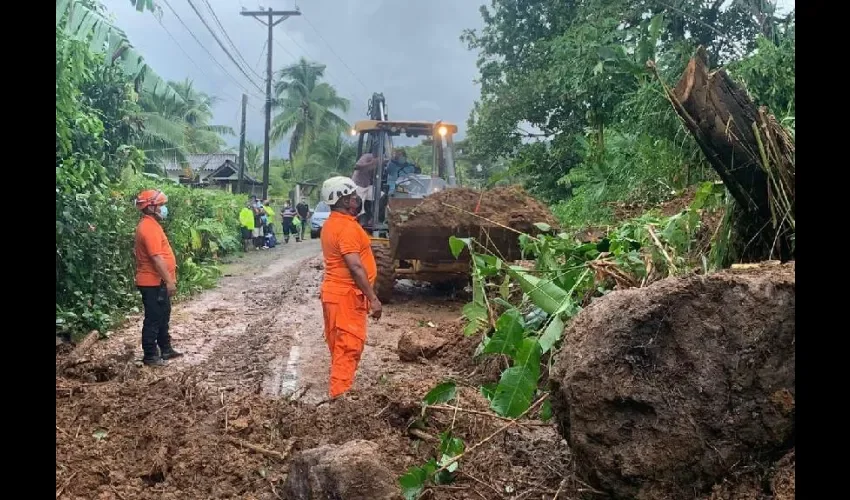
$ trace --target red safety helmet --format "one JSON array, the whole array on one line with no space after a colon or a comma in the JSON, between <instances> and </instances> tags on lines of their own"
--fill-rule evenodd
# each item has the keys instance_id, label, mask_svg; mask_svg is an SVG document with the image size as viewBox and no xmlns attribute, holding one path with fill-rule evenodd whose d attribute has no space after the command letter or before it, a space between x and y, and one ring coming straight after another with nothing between
<instances>
[{"instance_id":1,"label":"red safety helmet","mask_svg":"<svg viewBox=\"0 0 850 500\"><path fill-rule=\"evenodd\" d=\"M135 201L136 209L142 210L149 206L157 206L166 204L168 200L167 196L159 190L145 190L139 194Z\"/></svg>"}]
</instances>

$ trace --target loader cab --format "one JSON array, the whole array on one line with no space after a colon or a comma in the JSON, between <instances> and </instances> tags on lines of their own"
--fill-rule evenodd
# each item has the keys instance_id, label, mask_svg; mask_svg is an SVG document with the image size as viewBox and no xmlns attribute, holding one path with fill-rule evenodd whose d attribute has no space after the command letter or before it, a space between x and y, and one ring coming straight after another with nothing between
<instances>
[{"instance_id":1,"label":"loader cab","mask_svg":"<svg viewBox=\"0 0 850 500\"><path fill-rule=\"evenodd\" d=\"M457 184L455 164L453 136L457 133L457 126L446 122L421 122L364 120L356 123L351 132L357 138L358 158L364 153L372 153L378 160L371 189L371 199L376 201L367 204L368 213L361 219L361 224L374 237L387 237L387 207L404 207L418 204L425 197L435 192ZM391 193L387 179L387 166L391 160L394 148L393 139L398 137L420 138L431 143L430 154L413 160L420 172L399 176L394 189Z\"/></svg>"}]
</instances>

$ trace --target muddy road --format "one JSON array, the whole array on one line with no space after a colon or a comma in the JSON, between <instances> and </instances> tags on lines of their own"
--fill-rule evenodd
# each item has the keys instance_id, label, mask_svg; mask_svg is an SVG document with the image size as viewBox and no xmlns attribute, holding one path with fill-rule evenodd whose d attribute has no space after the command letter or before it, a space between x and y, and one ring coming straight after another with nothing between
<instances>
[{"instance_id":1,"label":"muddy road","mask_svg":"<svg viewBox=\"0 0 850 500\"><path fill-rule=\"evenodd\" d=\"M323 336L323 322L319 291L323 272L320 247L317 239L250 254L224 266L224 276L216 288L173 306L170 330L174 347L185 354L162 368L141 367L140 334L142 317L134 317L120 330L111 334L108 341L98 343L87 355L93 365L102 360L127 358L131 351L136 368L159 377L172 376L191 367L196 367L197 380L210 389L241 393L258 393L271 398L288 398L295 395L304 403L313 404L325 401L328 389L329 355ZM373 384L412 374L411 369L398 361L396 349L400 333L411 328L424 329L459 320L462 302L424 287L400 283L395 303L387 307L381 321L369 321L369 335L354 390L362 390ZM99 382L97 374L90 376L90 382Z\"/></svg>"},{"instance_id":2,"label":"muddy road","mask_svg":"<svg viewBox=\"0 0 850 500\"><path fill-rule=\"evenodd\" d=\"M396 476L434 456L436 443L411 436L409 427L417 420L420 430L435 436L449 428L471 445L504 423L487 415L487 404L476 384L499 379L499 359L478 365L472 358L479 339L462 337L461 309L467 298L404 282L397 284L394 303L386 305L381 321L370 321L367 343L352 393L345 401L326 404L330 355L324 342L319 288L323 272L318 241L307 241L249 254L224 266L224 276L216 288L173 306L171 329L174 347L186 354L159 369L141 366L140 317L135 317L87 351L81 362L56 375L57 498L235 498L280 499L291 456L301 450L358 439L375 441L381 451L380 461ZM539 423L506 431L502 439L481 446L452 486L433 489L431 498L539 498L551 495L570 477L568 451L553 426ZM421 399L433 386L449 377L459 382L457 403L471 412L436 412L422 418ZM401 362L397 348L402 334L438 339L443 346L433 358ZM57 347L57 364L68 358L67 348Z\"/></svg>"}]
</instances>

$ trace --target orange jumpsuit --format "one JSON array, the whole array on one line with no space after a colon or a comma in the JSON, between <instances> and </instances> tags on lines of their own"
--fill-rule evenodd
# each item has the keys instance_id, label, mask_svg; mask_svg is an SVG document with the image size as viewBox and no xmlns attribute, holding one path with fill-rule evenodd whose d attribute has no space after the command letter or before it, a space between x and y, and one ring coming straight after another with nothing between
<instances>
[{"instance_id":1,"label":"orange jumpsuit","mask_svg":"<svg viewBox=\"0 0 850 500\"><path fill-rule=\"evenodd\" d=\"M330 396L335 397L347 391L351 388L365 343L367 331L368 301L356 284L343 258L347 254L355 253L359 255L369 281L373 286L377 275L377 269L369 237L353 216L333 211L324 224L321 233L321 242L325 265L325 273L321 291L321 296L324 318L324 334L331 356L330 383Z\"/></svg>"}]
</instances>

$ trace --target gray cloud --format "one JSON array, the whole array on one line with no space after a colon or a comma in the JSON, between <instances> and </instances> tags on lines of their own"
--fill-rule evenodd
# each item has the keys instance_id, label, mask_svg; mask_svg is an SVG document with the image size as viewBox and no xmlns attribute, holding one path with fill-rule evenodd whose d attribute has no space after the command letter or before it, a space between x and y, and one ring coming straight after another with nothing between
<instances>
[{"instance_id":1,"label":"gray cloud","mask_svg":"<svg viewBox=\"0 0 850 500\"><path fill-rule=\"evenodd\" d=\"M303 0L298 3L303 16L290 18L276 27L273 47L274 69L278 69L302 56L327 65L326 77L352 104L346 118L351 122L365 118L367 102L372 92L384 92L392 119L445 120L458 123L462 136L469 111L479 91L473 80L477 77L476 54L468 50L458 37L465 28L480 28L479 0L434 0L427 2L400 0ZM215 122L238 129L242 89L217 66L169 10L163 6L162 28L150 13L137 13L127 0L105 0L107 7L133 44L160 75L171 80L193 79L197 88L222 99L215 109ZM238 14L242 7L253 10L260 6L284 10L294 8L292 0L208 0L231 39L256 73L264 77L266 28L253 19ZM231 63L185 0L167 0L197 37L234 78L251 91L247 116L247 138L262 143L264 122L262 94ZM214 28L214 22L203 7L203 0L193 0ZM285 143L274 147L273 154L284 157ZM247 70L263 90L265 82ZM235 146L239 139L231 138L228 142ZM175 36L176 45L165 30Z\"/></svg>"},{"instance_id":2,"label":"gray cloud","mask_svg":"<svg viewBox=\"0 0 850 500\"><path fill-rule=\"evenodd\" d=\"M468 50L458 37L465 28L479 28L483 25L479 12L480 0L302 0L299 4L303 16L290 18L276 27L273 54L275 71L301 56L327 64L326 78L352 103L346 117L350 122L365 118L366 104L372 92L384 92L391 118L422 120L445 120L457 123L463 137L469 111L480 90L472 81L477 77L476 54ZM200 69L182 52L150 13L137 13L128 0L105 0L117 23L156 71L165 78L175 80L191 78L198 88L223 100L214 110L217 123L231 126L238 131L242 89L223 73L168 9L164 7L163 24ZM264 77L266 28L253 19L239 15L240 8L256 9L259 4L281 10L294 8L293 0L207 0L241 53L256 72ZM252 87L227 58L185 0L167 0L182 19L229 73L257 96L248 98L247 138L255 142L263 142L263 93ZM779 11L786 12L794 7L794 0L778 0ZM286 144L275 146L274 154L285 157ZM203 0L192 0L204 13ZM263 90L264 80L253 77ZM231 138L229 144L238 145L238 138Z\"/></svg>"}]
</instances>

